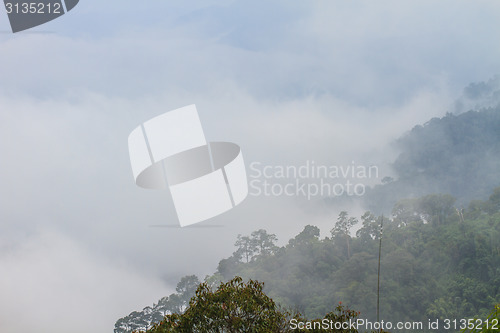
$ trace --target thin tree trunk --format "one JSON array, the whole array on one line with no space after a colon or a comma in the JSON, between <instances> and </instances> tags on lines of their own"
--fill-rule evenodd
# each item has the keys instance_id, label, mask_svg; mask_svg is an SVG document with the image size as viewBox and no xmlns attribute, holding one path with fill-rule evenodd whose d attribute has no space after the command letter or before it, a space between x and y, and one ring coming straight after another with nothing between
<instances>
[{"instance_id":1,"label":"thin tree trunk","mask_svg":"<svg viewBox=\"0 0 500 333\"><path fill-rule=\"evenodd\" d=\"M377 315L377 322L380 323L380 277L381 257L382 238L383 228L383 214L382 217L380 228L379 250L378 266L378 270L377 289L377 311L376 309Z\"/></svg>"},{"instance_id":2,"label":"thin tree trunk","mask_svg":"<svg viewBox=\"0 0 500 333\"><path fill-rule=\"evenodd\" d=\"M347 247L347 255L349 261L350 258L350 248L349 235L346 235Z\"/></svg>"}]
</instances>

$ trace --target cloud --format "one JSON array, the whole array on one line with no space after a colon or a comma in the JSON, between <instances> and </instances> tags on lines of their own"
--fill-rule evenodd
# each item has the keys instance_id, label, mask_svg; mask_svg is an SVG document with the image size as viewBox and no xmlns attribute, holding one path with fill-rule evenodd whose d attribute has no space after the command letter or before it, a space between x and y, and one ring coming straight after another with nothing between
<instances>
[{"instance_id":1,"label":"cloud","mask_svg":"<svg viewBox=\"0 0 500 333\"><path fill-rule=\"evenodd\" d=\"M491 32L498 30L498 21L493 14L498 8L498 2L485 1L480 5L463 2L417 2L404 5L390 1L376 3L309 2L294 6L282 1L264 2L257 1L248 3L230 2L219 5L200 5L168 6L162 2L150 3L146 12L136 12L121 1L113 20L95 20L97 26L104 26L102 33L91 34L73 30L72 22L110 11L105 7L99 13L92 2L79 5L79 11L53 22L61 33L44 35L38 34L2 35L0 60L5 64L19 63L23 66L2 66L3 90L42 96L59 94L64 91L89 90L114 96L153 96L173 90L183 90L188 93L205 92L215 85L234 83L259 99L284 99L305 98L311 95L327 95L365 107L403 104L421 90L433 89L444 80L456 95L468 82L484 80L499 70L500 47L491 44ZM108 34L106 26L115 31Z\"/></svg>"},{"instance_id":2,"label":"cloud","mask_svg":"<svg viewBox=\"0 0 500 333\"><path fill-rule=\"evenodd\" d=\"M402 3L391 1L371 2L307 2L271 1L194 3L158 1L139 6L134 2L114 1L110 2L84 1L69 14L43 27L55 33L0 34L0 163L1 235L14 240L0 247L1 264L12 271L1 278L15 287L0 302L0 307L13 317L1 315L6 331L31 331L39 321L45 325L60 311L72 322L87 327L94 315L108 331L114 320L167 294L158 286L158 279L166 277L173 287L179 275L212 273L220 259L231 254L237 233L247 234L261 227L277 234L282 244L308 224L315 224L328 232L338 213L319 200L309 201L298 198L249 198L241 205L207 223L224 227L180 229L151 227L178 223L168 191L145 191L135 186L128 161L127 136L137 125L161 113L195 102L208 140L238 142L247 165L254 161L271 164L300 164L307 160L335 164L355 162L380 165L384 177L396 153L387 144L415 125L453 110L452 101L469 82L483 80L500 71L500 46L491 42L492 33L500 28L497 18L498 1ZM47 287L39 289L34 277L29 276L27 285L35 297L24 296L20 280L32 264ZM49 298L52 291L58 292L54 302L37 314L41 300ZM138 290L128 304L109 300L126 296L130 290ZM60 307L60 300L67 298L74 304L72 310ZM24 307L34 315L15 322ZM125 283L109 286L120 273ZM89 300L77 302L86 290Z\"/></svg>"},{"instance_id":3,"label":"cloud","mask_svg":"<svg viewBox=\"0 0 500 333\"><path fill-rule=\"evenodd\" d=\"M397 112L391 108L368 110L328 96L301 98L276 102L258 99L233 84L215 86L203 93L184 94L182 90L152 97L118 98L87 92L50 98L0 96L0 104L12 112L0 113L0 131L7 140L0 141L0 152L4 158L1 169L4 174L0 194L8 204L2 212L3 233L27 232L46 227L54 228L80 240L92 252L98 249L112 260L127 260L145 274L169 277L172 284L181 275L195 273L202 276L213 272L219 260L233 251L233 244L237 234L262 228L273 229L283 241L293 235L286 231L300 229L314 214L321 221L333 212L311 213L316 204L295 198L274 199L270 198L252 198L251 209L242 208L214 219L211 223L222 224L226 228L180 230L151 228L150 225L174 225L178 223L168 191L147 191L136 187L132 178L126 142L129 132L142 122L168 110L196 102L208 141L236 141L242 148L246 164L256 161L266 164L301 164L308 160L329 164L349 164L353 161L370 164L387 163L393 153L386 145L413 125L442 110L441 106L447 103L441 92L423 92ZM181 255L174 255L180 247L184 248ZM283 216L274 219L268 216Z\"/></svg>"},{"instance_id":4,"label":"cloud","mask_svg":"<svg viewBox=\"0 0 500 333\"><path fill-rule=\"evenodd\" d=\"M0 331L5 332L28 333L37 331L46 332L111 332L116 319L127 314L141 306L151 305L161 295L170 293L163 282L156 277L143 275L125 262L117 262L91 254L77 241L61 233L45 230L25 237L17 244L0 253L0 264L3 272L0 277L0 293L2 293Z\"/></svg>"}]
</instances>

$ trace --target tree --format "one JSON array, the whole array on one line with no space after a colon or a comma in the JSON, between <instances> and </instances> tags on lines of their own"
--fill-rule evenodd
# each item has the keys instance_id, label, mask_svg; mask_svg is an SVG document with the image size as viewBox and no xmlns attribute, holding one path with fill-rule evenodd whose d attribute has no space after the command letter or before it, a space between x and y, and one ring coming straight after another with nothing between
<instances>
[{"instance_id":1,"label":"tree","mask_svg":"<svg viewBox=\"0 0 500 333\"><path fill-rule=\"evenodd\" d=\"M305 226L303 231L301 232L294 238L289 241L289 246L293 247L308 244L310 244L319 240L320 230L318 227L310 225L306 225L308 226Z\"/></svg>"},{"instance_id":2,"label":"tree","mask_svg":"<svg viewBox=\"0 0 500 333\"><path fill-rule=\"evenodd\" d=\"M236 240L235 245L238 249L234 252L233 256L239 259L244 258L245 258L247 263L253 258L253 255L256 251L255 242L250 239L250 237L239 234L237 237L237 242Z\"/></svg>"},{"instance_id":3,"label":"tree","mask_svg":"<svg viewBox=\"0 0 500 333\"><path fill-rule=\"evenodd\" d=\"M362 228L357 231L356 234L357 237L365 241L376 239L380 238L380 231L381 217L378 218L368 211L361 216Z\"/></svg>"},{"instance_id":4,"label":"tree","mask_svg":"<svg viewBox=\"0 0 500 333\"><path fill-rule=\"evenodd\" d=\"M347 244L347 254L348 260L350 257L350 230L354 225L358 223L358 220L354 217L348 217L348 213L346 211L342 211L339 215L336 222L334 227L331 231L332 238L341 237L345 237Z\"/></svg>"},{"instance_id":5,"label":"tree","mask_svg":"<svg viewBox=\"0 0 500 333\"><path fill-rule=\"evenodd\" d=\"M287 332L288 326L287 317L288 313L280 311L274 301L263 292L263 284L252 280L245 284L241 277L236 277L227 283L221 283L216 291L212 291L206 283L201 283L196 291L196 296L191 299L188 309L181 315L177 314L167 315L162 322L146 332L152 333L197 332L203 333L222 332Z\"/></svg>"},{"instance_id":6,"label":"tree","mask_svg":"<svg viewBox=\"0 0 500 333\"><path fill-rule=\"evenodd\" d=\"M190 276L186 276L182 277L176 287L176 290L179 296L180 300L183 304L187 305L192 296L194 295L197 288L200 282L197 276L195 275L188 275Z\"/></svg>"},{"instance_id":7,"label":"tree","mask_svg":"<svg viewBox=\"0 0 500 333\"><path fill-rule=\"evenodd\" d=\"M496 187L498 188L495 188L493 193L489 198L489 200L485 203L486 209L488 213L493 214L499 211L500 211L500 187Z\"/></svg>"},{"instance_id":8,"label":"tree","mask_svg":"<svg viewBox=\"0 0 500 333\"><path fill-rule=\"evenodd\" d=\"M265 229L260 229L251 233L251 242L253 246L254 252L260 255L272 255L277 248L275 244L277 238L275 234L268 234Z\"/></svg>"},{"instance_id":9,"label":"tree","mask_svg":"<svg viewBox=\"0 0 500 333\"><path fill-rule=\"evenodd\" d=\"M415 222L423 222L421 216L418 211L418 199L402 199L395 204L392 211L392 215L393 223L398 227L403 227Z\"/></svg>"},{"instance_id":10,"label":"tree","mask_svg":"<svg viewBox=\"0 0 500 333\"><path fill-rule=\"evenodd\" d=\"M490 333L499 332L500 328L500 304L497 304L492 311L485 320L473 320L474 325L475 327L471 329L470 328L466 328L461 331L463 333Z\"/></svg>"},{"instance_id":11,"label":"tree","mask_svg":"<svg viewBox=\"0 0 500 333\"><path fill-rule=\"evenodd\" d=\"M353 311L339 303L334 311L327 313L323 319L308 320L302 317L300 313L292 314L279 308L274 301L263 292L264 284L257 281L249 280L246 284L241 277L236 277L226 283L221 283L217 290L213 291L206 283L200 284L196 292L196 296L191 299L189 307L183 314L175 314L167 315L162 322L154 325L147 333L236 333L244 332L253 333L337 333L359 333L350 327L336 328L342 326L334 324L355 321L360 312ZM330 323L328 329L321 324L326 322Z\"/></svg>"},{"instance_id":12,"label":"tree","mask_svg":"<svg viewBox=\"0 0 500 333\"><path fill-rule=\"evenodd\" d=\"M381 261L380 290L381 296L379 306L376 306L378 284L377 265L377 254L380 242L369 234L370 226L379 226L372 214L364 214L361 219L366 239L350 237L350 257L348 261L346 238L339 227L338 235L331 241L330 237L319 240L320 230L312 225L307 226L285 246L269 256L256 256L249 263L239 262L233 257L221 260L218 269L222 276L205 281L211 290L216 290L222 280L227 281L236 276L265 282L265 291L276 303L301 313L307 318L322 318L341 301L362 312L362 318L373 322L377 320L376 308L380 308L380 318L394 322L412 320L425 322L429 319L446 318L480 318L484 320L495 304L500 303L500 212L490 212L484 207L490 200L478 202L471 208L461 209L445 218L444 223L436 226L426 217L421 217L424 212L418 206L420 199L411 199L401 213L402 221L412 221L407 224L391 222L384 218L383 255ZM137 313L117 322L117 333L130 332L130 327L140 327L141 318L149 318L147 314L141 315ZM152 322L158 322L161 307L154 305ZM165 300L159 300L162 306L165 302L171 310L170 302L180 295L176 293ZM161 313L172 314L163 309Z\"/></svg>"},{"instance_id":13,"label":"tree","mask_svg":"<svg viewBox=\"0 0 500 333\"><path fill-rule=\"evenodd\" d=\"M127 316L118 320L115 324L114 333L126 333L138 330L146 330L154 323L161 321L166 315L176 313L181 313L185 310L189 303L189 301L194 295L199 283L198 278L194 275L182 277L176 288L177 293L174 293L169 296L164 297L159 300L157 304L153 304L153 307L147 306L141 311L134 311Z\"/></svg>"},{"instance_id":14,"label":"tree","mask_svg":"<svg viewBox=\"0 0 500 333\"><path fill-rule=\"evenodd\" d=\"M238 253L236 251L233 255L226 259L221 259L217 267L217 273L221 275L224 279L229 279L236 274L236 272L238 269L239 265L240 265L244 264L240 262L242 256Z\"/></svg>"},{"instance_id":15,"label":"tree","mask_svg":"<svg viewBox=\"0 0 500 333\"><path fill-rule=\"evenodd\" d=\"M420 214L429 222L434 225L439 225L445 223L446 218L456 212L453 206L456 200L455 198L450 195L440 194L432 194L423 197L418 200L418 206Z\"/></svg>"}]
</instances>

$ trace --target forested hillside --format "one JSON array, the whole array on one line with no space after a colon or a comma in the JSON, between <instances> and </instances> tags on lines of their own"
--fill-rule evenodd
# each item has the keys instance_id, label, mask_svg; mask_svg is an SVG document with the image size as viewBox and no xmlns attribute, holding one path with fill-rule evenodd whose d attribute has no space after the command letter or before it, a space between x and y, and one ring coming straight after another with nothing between
<instances>
[{"instance_id":1,"label":"forested hillside","mask_svg":"<svg viewBox=\"0 0 500 333\"><path fill-rule=\"evenodd\" d=\"M340 302L361 313L360 318L375 321L376 315L379 248L381 244L380 307L380 319L394 322L401 321L456 320L476 317L485 319L500 299L500 76L486 83L472 84L465 89L464 97L457 102L456 112L415 127L394 144L401 153L393 163L394 177L386 177L381 184L367 190L363 204L369 211L357 218L344 211L332 218L328 237L321 238L319 227L310 225L280 248L277 244L277 236L260 229L249 235L239 235L235 242L235 251L231 257L221 260L214 274L205 278L206 285L215 289L223 281L231 281L236 275L265 283L264 290L271 300L295 313L300 313L307 318L322 318L336 308ZM184 312L189 306L189 301L200 282L196 276L186 276L179 282L176 293L160 299L158 303L118 320L115 327L115 333L145 330L167 314ZM453 332L442 328L432 332Z\"/></svg>"},{"instance_id":2,"label":"forested hillside","mask_svg":"<svg viewBox=\"0 0 500 333\"><path fill-rule=\"evenodd\" d=\"M485 317L500 300L500 189L496 189L488 201L475 201L466 209L455 209L454 199L446 195L431 195L420 198L401 201L394 208L392 218L384 218L381 265L381 318L393 321L418 320L425 321L429 318L467 318L475 316ZM357 222L343 211L335 222L332 218L331 236L320 240L318 227L308 226L284 247L272 249L272 254L263 253L259 246L247 247L237 241L238 248L233 256L220 262L218 271L226 280L234 275L257 279L265 282L269 296L284 305L294 308L311 317L317 317L327 312L340 301L361 312L362 317L375 320L376 305L378 249L382 216L377 217L368 212L361 217L362 228L357 231L356 236L350 234L348 226ZM250 237L254 244L261 244L261 240ZM250 259L246 262L246 254L251 254Z\"/></svg>"},{"instance_id":3,"label":"forested hillside","mask_svg":"<svg viewBox=\"0 0 500 333\"><path fill-rule=\"evenodd\" d=\"M235 243L236 249L231 257L221 260L216 273L207 279L208 285L217 285L218 280L228 281L235 276L241 276L245 279L254 279L265 283L265 291L274 301L284 307L301 313L308 318L320 318L334 309L341 302L361 313L360 318L376 321L378 247L382 236L380 302L381 319L388 321L419 321L426 322L431 319L485 318L500 300L500 188L497 188L487 201L473 201L467 209L457 209L454 205L454 199L447 195L430 195L415 199L407 199L396 204L390 217L376 216L367 211L359 220L343 211L336 220L333 216L330 237L320 238L320 231L316 226L309 225L283 247L276 247L276 237L261 229L247 236L239 236ZM189 289L193 294L197 279L191 276L183 279L178 287L178 294L174 294L142 312L132 313L128 319L143 320L143 325L160 317L157 313L183 312ZM127 319L123 318L117 322L116 332L123 332ZM354 236L349 230L359 223L360 227Z\"/></svg>"},{"instance_id":4,"label":"forested hillside","mask_svg":"<svg viewBox=\"0 0 500 333\"><path fill-rule=\"evenodd\" d=\"M466 205L473 199L486 199L493 189L500 185L500 76L486 83L472 84L465 89L464 95L476 102L475 106L491 105L458 114L448 113L445 117L432 119L423 125L418 125L395 142L395 148L401 152L392 165L395 176L384 179L384 183L369 190L365 198L365 207L377 213L388 212L400 198L417 197L433 193L445 193L456 197L459 205Z\"/></svg>"}]
</instances>

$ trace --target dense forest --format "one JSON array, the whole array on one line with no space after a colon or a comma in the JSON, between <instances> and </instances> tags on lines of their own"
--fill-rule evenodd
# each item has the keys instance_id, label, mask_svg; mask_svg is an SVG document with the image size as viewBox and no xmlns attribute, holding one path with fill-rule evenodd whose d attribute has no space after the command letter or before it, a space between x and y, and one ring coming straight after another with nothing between
<instances>
[{"instance_id":1,"label":"dense forest","mask_svg":"<svg viewBox=\"0 0 500 333\"><path fill-rule=\"evenodd\" d=\"M320 240L318 227L306 226L303 231L281 248L272 248L270 240L274 238L261 230L247 238L241 236L236 243L238 247L233 256L220 262L218 272L225 280L235 275L264 281L269 295L281 304L294 308L309 317L319 317L330 311L340 301L359 311L366 319L375 320L376 308L378 242L382 220L384 225L382 242L380 300L381 318L393 321L425 321L429 318L466 318L477 316L485 318L495 304L500 303L500 189L496 189L488 201L473 201L468 209L455 209L453 198L447 195L429 195L421 198L401 201L395 206L391 218L377 217L367 211L359 221L343 212L332 223L331 236ZM354 237L348 230L357 223L363 224Z\"/></svg>"},{"instance_id":2,"label":"dense forest","mask_svg":"<svg viewBox=\"0 0 500 333\"><path fill-rule=\"evenodd\" d=\"M393 322L426 322L430 319L441 321L439 329L427 330L425 325L419 332L457 332L461 328L445 330L442 324L446 319L486 318L500 301L500 83L500 76L486 83L472 84L465 89L463 99L458 101L454 112L415 127L394 143L401 153L393 163L394 177L385 177L381 184L367 190L363 204L368 211L361 216L350 216L346 210L333 217L328 236L321 239L319 228L310 224L283 246L277 246L277 236L261 229L247 235L238 235L233 255L220 261L215 273L201 281L193 275L182 278L173 294L142 310L134 312L116 322L115 333L145 330L163 320L164 325L181 322L197 311L196 290L217 292L237 277L262 283L266 299L279 318L295 315L311 319L338 315L340 302L366 320L377 321L377 281L380 249L380 319ZM407 332L394 329L390 332Z\"/></svg>"},{"instance_id":3,"label":"dense forest","mask_svg":"<svg viewBox=\"0 0 500 333\"><path fill-rule=\"evenodd\" d=\"M390 217L376 216L367 211L359 220L343 211L332 223L330 236L320 239L320 229L310 224L283 247L276 246L276 236L260 229L247 236L237 236L234 255L220 261L215 275L206 278L207 285L215 286L236 276L264 282L267 295L280 305L310 318L320 318L332 311L341 302L361 313L360 318L376 321L378 249L382 236L380 299L380 318L386 321L419 321L426 322L430 319L486 318L496 304L500 303L500 188L496 188L487 201L473 201L466 210L455 208L452 196L436 194L397 202ZM151 307L118 320L115 332L145 328L152 322L156 322L168 313L184 311L199 282L195 275L181 279L176 293L162 299ZM361 226L354 235L350 230L357 225Z\"/></svg>"},{"instance_id":4,"label":"dense forest","mask_svg":"<svg viewBox=\"0 0 500 333\"><path fill-rule=\"evenodd\" d=\"M472 84L465 88L464 94L474 108L460 114L448 113L443 118L434 118L423 125L417 125L394 143L395 148L401 152L392 165L394 177L386 177L381 184L367 191L364 206L375 213L388 213L396 202L402 198L423 196L432 193L446 193L455 197L459 205L467 205L471 200L478 199L485 200L494 188L500 185L500 77L496 77L486 83Z\"/></svg>"},{"instance_id":5,"label":"dense forest","mask_svg":"<svg viewBox=\"0 0 500 333\"><path fill-rule=\"evenodd\" d=\"M181 314L176 313L168 314L161 322L153 324L147 333L191 333L195 332L206 333L243 332L266 333L291 333L342 332L359 333L358 326L364 326L361 322L357 325L359 313L350 309L339 303L335 309L321 318L310 320L303 318L300 313L287 311L278 305L262 291L264 284L257 281L250 280L246 282L239 276L225 283L221 283L215 291L206 283L199 284L194 297L190 300L188 308ZM369 331L376 333L375 329Z\"/></svg>"}]
</instances>

